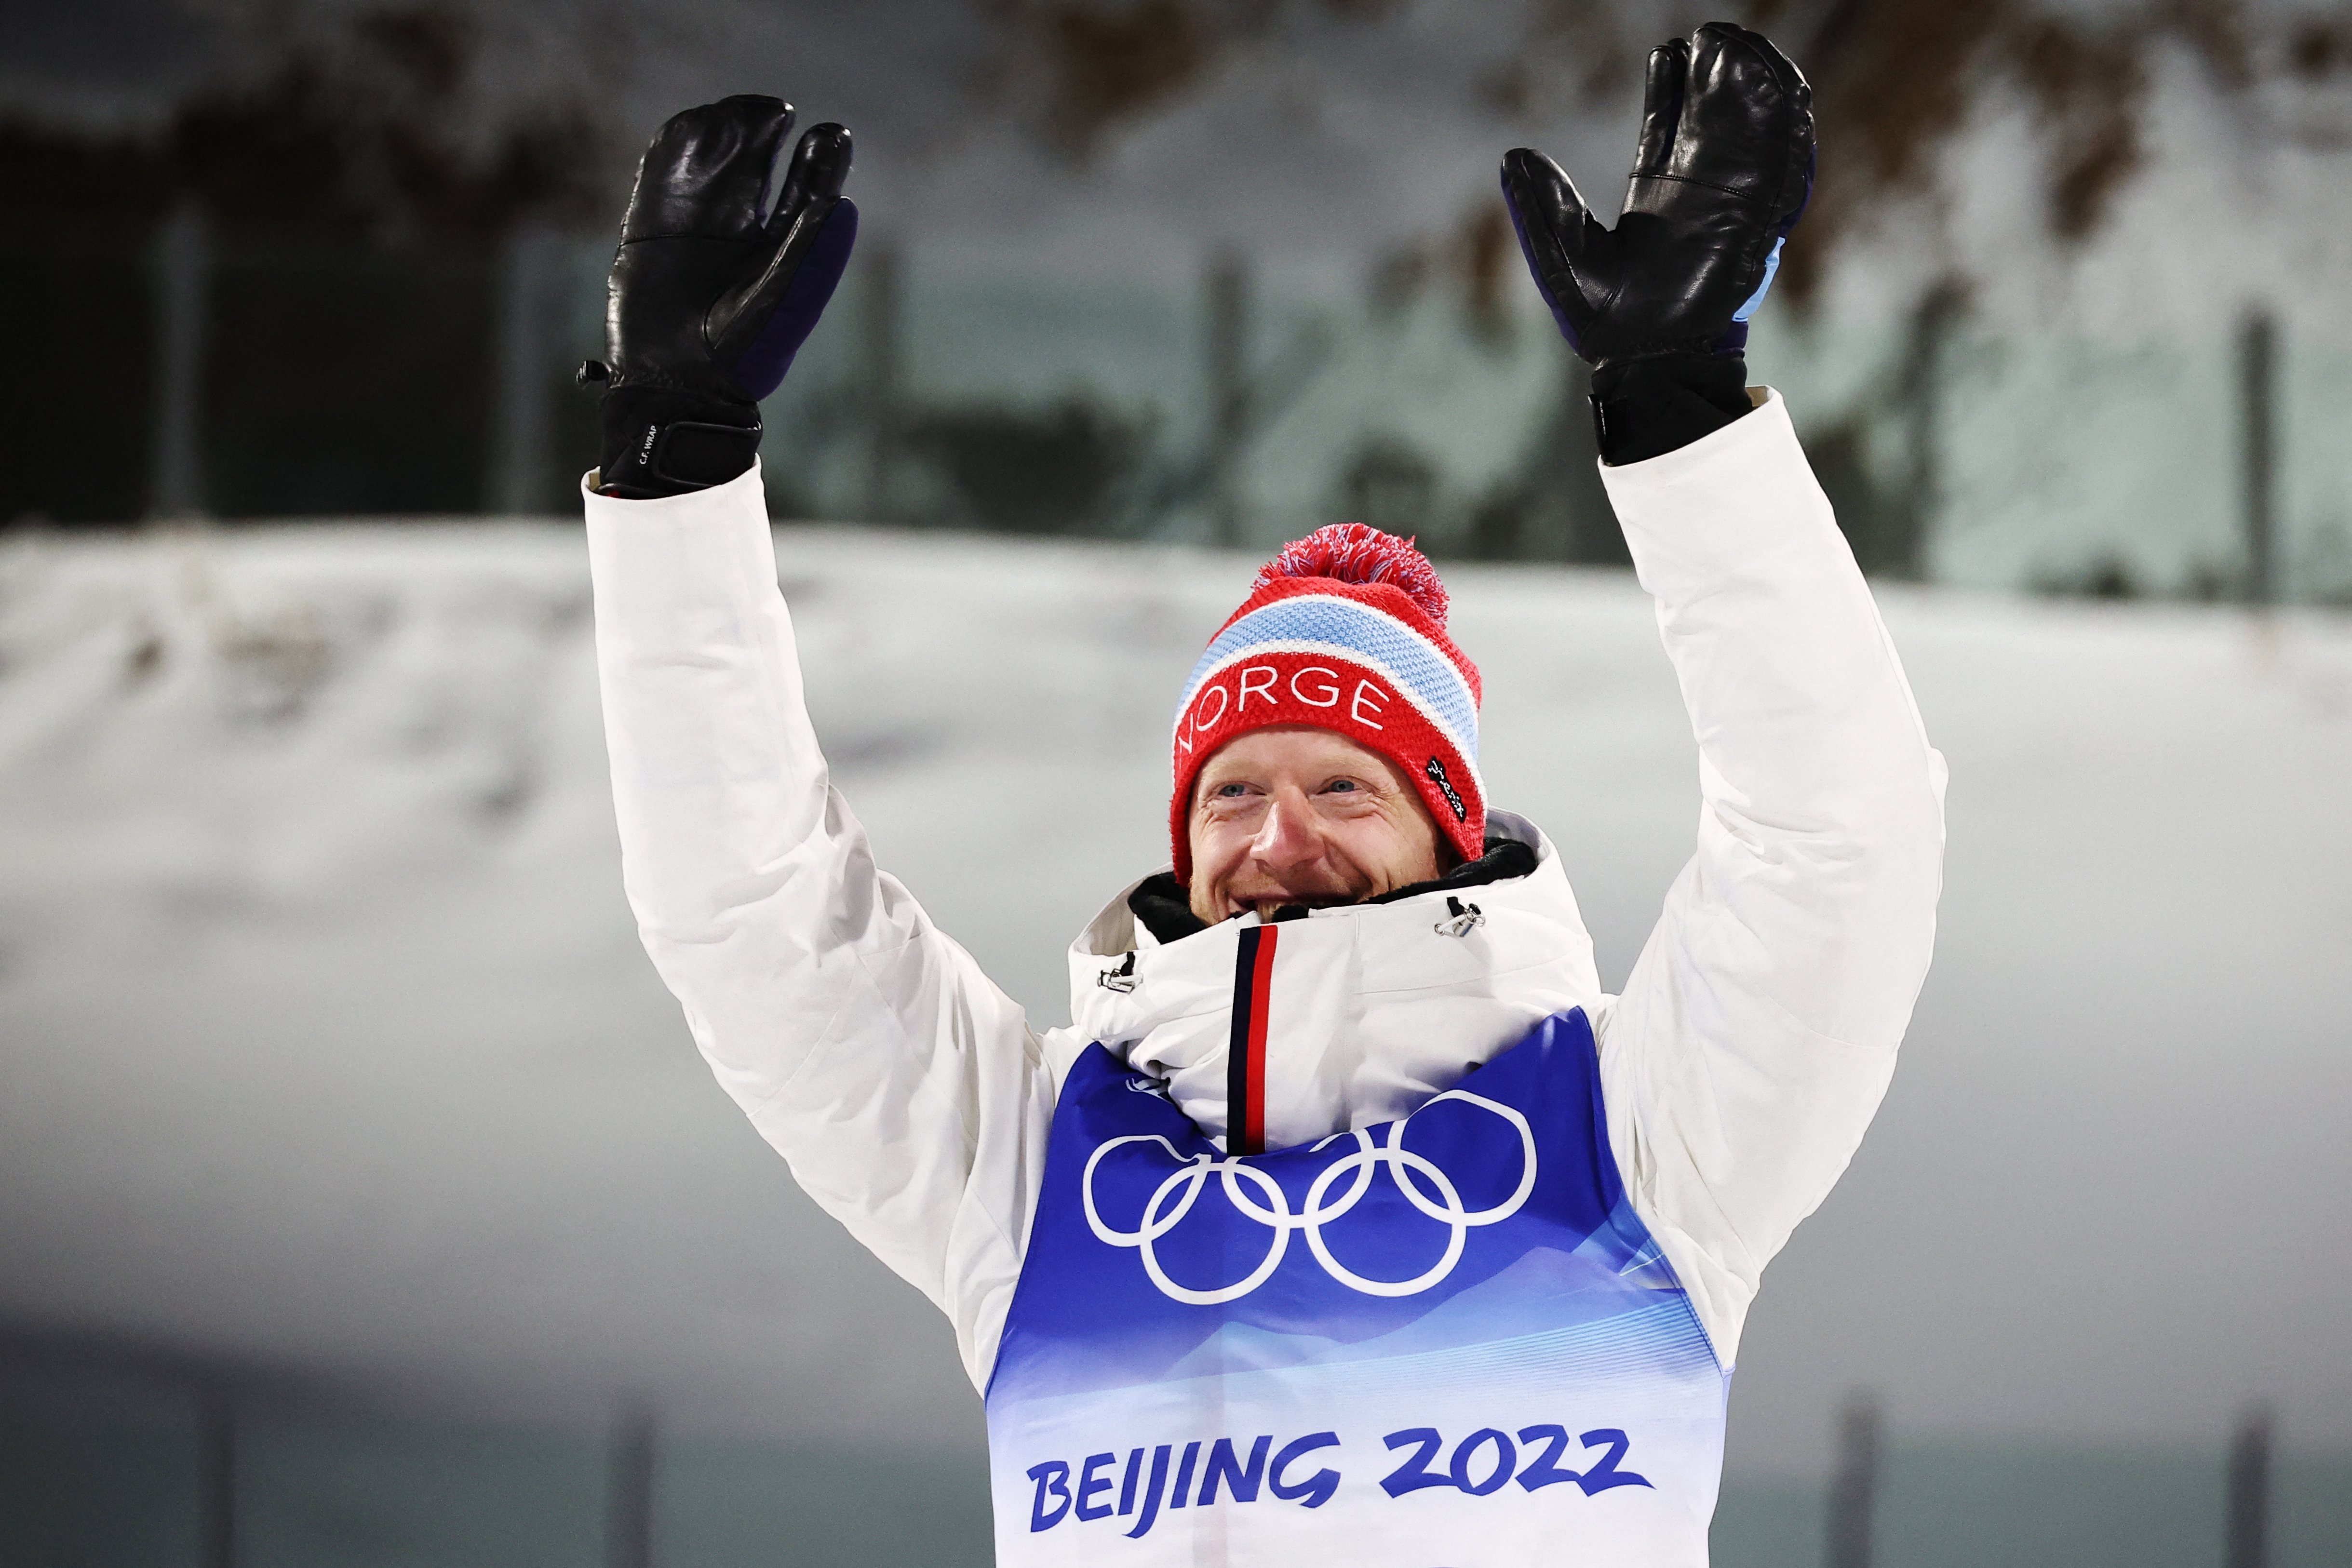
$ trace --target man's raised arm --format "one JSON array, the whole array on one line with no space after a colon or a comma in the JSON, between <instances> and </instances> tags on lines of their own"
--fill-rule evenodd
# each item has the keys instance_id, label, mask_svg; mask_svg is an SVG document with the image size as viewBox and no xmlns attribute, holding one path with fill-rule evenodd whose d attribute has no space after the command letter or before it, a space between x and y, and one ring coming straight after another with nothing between
<instances>
[{"instance_id":1,"label":"man's raised arm","mask_svg":"<svg viewBox=\"0 0 2352 1568\"><path fill-rule=\"evenodd\" d=\"M1592 362L1604 479L1644 587L1652 593L1699 745L1703 807L1697 848L1620 997L1599 1021L1610 1133L1634 1202L1683 1278L1727 1366L1763 1267L1842 1174L1882 1097L1930 955L1941 872L1943 761L1929 747L1891 642L1776 393L1751 400L1745 386L1746 320L1761 299L1810 192L1814 156L1809 89L1792 64L1760 36L1717 23L1653 52L1643 130L1625 209L1613 231L1601 228L1557 165L1529 151L1507 156L1503 181L1532 270L1572 347Z\"/></svg>"},{"instance_id":2,"label":"man's raised arm","mask_svg":"<svg viewBox=\"0 0 2352 1568\"><path fill-rule=\"evenodd\" d=\"M1603 1071L1612 1138L1632 1162L1633 1186L1671 1254L1679 1239L1705 1260L1685 1270L1727 1364L1761 1270L1841 1176L1881 1100L1931 954L1941 873L1943 762L1928 744L1892 643L1776 395L1748 416L1686 448L1606 474L1643 584L1652 593L1699 745L1702 800L1697 848L1604 1027Z\"/></svg>"},{"instance_id":3,"label":"man's raised arm","mask_svg":"<svg viewBox=\"0 0 2352 1568\"><path fill-rule=\"evenodd\" d=\"M741 97L682 114L662 129L641 167L613 276L604 402L604 462L585 497L599 665L626 890L646 946L719 1081L821 1205L951 1316L969 1370L983 1377L1013 1280L1051 1105L1048 1080L1021 1011L872 860L861 827L832 787L808 716L757 463L758 400L774 390L839 279L855 230L855 210L839 194L850 157L847 131L819 125L801 141L772 215L763 213L769 170L792 118L780 100Z\"/></svg>"}]
</instances>

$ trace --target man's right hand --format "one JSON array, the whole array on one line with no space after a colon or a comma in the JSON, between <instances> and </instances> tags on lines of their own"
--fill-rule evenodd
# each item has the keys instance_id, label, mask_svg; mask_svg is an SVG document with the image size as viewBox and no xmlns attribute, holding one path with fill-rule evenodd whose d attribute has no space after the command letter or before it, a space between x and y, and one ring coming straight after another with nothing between
<instances>
[{"instance_id":1,"label":"man's right hand","mask_svg":"<svg viewBox=\"0 0 2352 1568\"><path fill-rule=\"evenodd\" d=\"M664 125L641 160L609 286L601 492L631 499L673 495L727 482L749 469L756 455L761 427L757 402L775 391L838 283L854 242L857 213L840 193L851 164L851 134L837 123L814 126L797 145L772 214L767 200L772 166L794 116L791 106L772 97L740 96L685 111Z\"/></svg>"}]
</instances>

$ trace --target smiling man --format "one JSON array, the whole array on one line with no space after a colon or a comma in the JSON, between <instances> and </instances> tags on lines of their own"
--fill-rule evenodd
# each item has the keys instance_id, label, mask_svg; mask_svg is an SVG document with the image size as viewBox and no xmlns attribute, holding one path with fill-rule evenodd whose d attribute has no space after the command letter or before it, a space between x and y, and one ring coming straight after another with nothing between
<instances>
[{"instance_id":1,"label":"smiling man","mask_svg":"<svg viewBox=\"0 0 2352 1568\"><path fill-rule=\"evenodd\" d=\"M1806 84L1761 37L1717 24L1655 50L1625 213L1609 229L1540 154L1508 153L1503 185L1537 284L1573 350L1592 361L1603 475L1678 676L1700 752L1698 847L1620 994L1605 994L1557 851L1531 822L1488 807L1478 765L1479 674L1448 632L1444 589L1412 545L1354 524L1325 528L1278 554L1207 646L1174 710L1169 866L1116 894L1071 946L1073 1024L1040 1032L873 860L810 729L756 462L758 414L838 280L853 233L846 131L825 125L803 138L772 211L766 181L791 115L776 99L735 99L678 116L646 152L614 271L604 464L586 498L602 677L626 886L646 945L718 1077L814 1198L946 1312L989 1416L1000 1564L1703 1564L1740 1329L1764 1266L1841 1175L1882 1096L1932 948L1944 780L1886 634L1775 394L1745 385L1745 327L1811 189L1813 140Z\"/></svg>"},{"instance_id":2,"label":"smiling man","mask_svg":"<svg viewBox=\"0 0 2352 1568\"><path fill-rule=\"evenodd\" d=\"M1482 856L1482 817L1473 818L1454 781L1475 777L1462 737L1475 733L1476 671L1443 632L1447 597L1429 562L1407 543L1360 525L1333 525L1288 548L1261 571L1253 591L1204 652L1180 705L1173 742L1172 870L1157 894L1187 888L1186 905L1205 925L1253 911L1270 921L1284 908L1358 904L1435 877L1441 865Z\"/></svg>"},{"instance_id":3,"label":"smiling man","mask_svg":"<svg viewBox=\"0 0 2352 1568\"><path fill-rule=\"evenodd\" d=\"M1287 727L1258 732L1223 746L1202 771L1184 833L1192 873L1186 904L1203 925L1246 913L1272 921L1285 909L1350 904L1436 877L1440 841L1434 826L1399 767L1376 752L1319 728Z\"/></svg>"}]
</instances>

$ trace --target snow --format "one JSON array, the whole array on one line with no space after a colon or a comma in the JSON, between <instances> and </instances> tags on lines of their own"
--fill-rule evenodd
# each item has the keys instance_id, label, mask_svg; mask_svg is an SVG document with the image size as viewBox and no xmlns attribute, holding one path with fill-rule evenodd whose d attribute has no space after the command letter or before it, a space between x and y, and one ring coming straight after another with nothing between
<instances>
[{"instance_id":1,"label":"snow","mask_svg":"<svg viewBox=\"0 0 2352 1568\"><path fill-rule=\"evenodd\" d=\"M570 1419L644 1397L683 1428L970 1450L979 1416L941 1320L814 1209L709 1079L635 939L619 886L593 685L584 557L576 524L352 525L90 538L17 536L0 554L0 1321L174 1349L473 1414ZM1909 1431L2210 1439L2250 1396L2273 1399L2290 1445L2352 1445L2351 1054L2343 1050L2351 952L2352 620L2214 609L2027 602L1909 590L1881 594L1951 778L1949 876L1938 956L1886 1109L1843 1186L1772 1269L1748 1333L1732 1425L1735 1473L1818 1472L1838 1400L1868 1385ZM1196 650L1244 591L1255 560L1199 552L797 527L778 535L821 734L880 856L1043 1023L1064 1019L1062 947L1105 895L1164 857L1165 723ZM1626 576L1548 568L1454 567L1454 632L1486 675L1486 771L1497 803L1536 817L1561 842L1611 979L1623 975L1692 837L1694 747L1644 599Z\"/></svg>"}]
</instances>

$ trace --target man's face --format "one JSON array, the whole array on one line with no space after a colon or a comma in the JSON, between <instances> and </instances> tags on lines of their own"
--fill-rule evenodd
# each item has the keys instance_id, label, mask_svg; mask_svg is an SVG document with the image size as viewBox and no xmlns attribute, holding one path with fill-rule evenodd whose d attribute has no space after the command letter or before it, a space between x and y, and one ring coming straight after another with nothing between
<instances>
[{"instance_id":1,"label":"man's face","mask_svg":"<svg viewBox=\"0 0 2352 1568\"><path fill-rule=\"evenodd\" d=\"M1286 903L1325 907L1355 903L1439 875L1440 835L1404 773L1386 758L1335 732L1304 726L1255 730L1214 753L1197 776L1188 826L1192 858L1191 908L1210 925L1255 908L1263 917Z\"/></svg>"}]
</instances>

